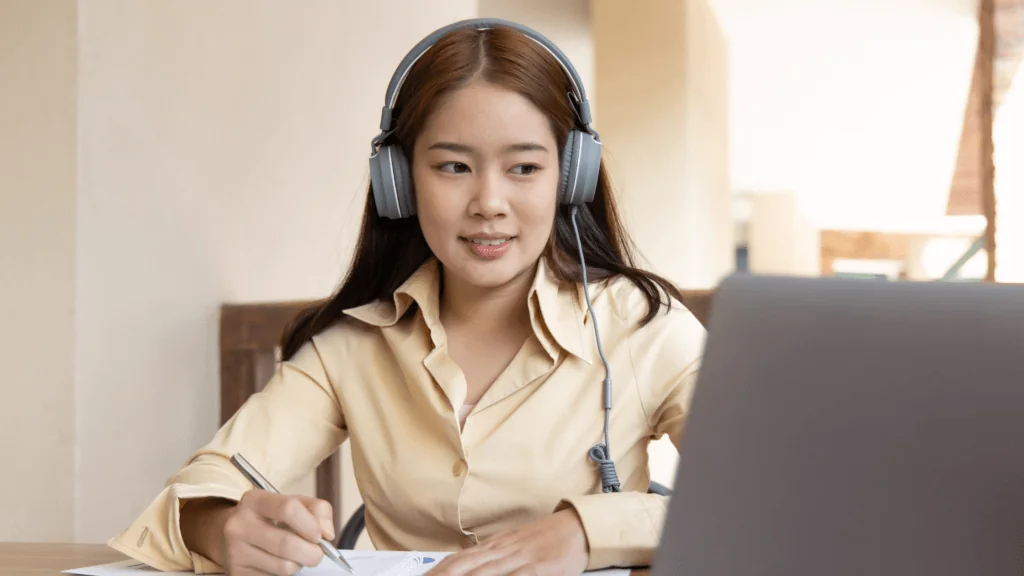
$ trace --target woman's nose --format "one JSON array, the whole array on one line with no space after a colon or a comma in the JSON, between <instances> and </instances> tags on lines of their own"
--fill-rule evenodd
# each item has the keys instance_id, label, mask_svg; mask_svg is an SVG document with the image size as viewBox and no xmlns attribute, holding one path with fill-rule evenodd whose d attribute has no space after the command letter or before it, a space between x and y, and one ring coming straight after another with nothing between
<instances>
[{"instance_id":1,"label":"woman's nose","mask_svg":"<svg viewBox=\"0 0 1024 576\"><path fill-rule=\"evenodd\" d=\"M508 211L507 196L499 176L489 175L480 178L470 208L473 215L490 219L506 215Z\"/></svg>"}]
</instances>

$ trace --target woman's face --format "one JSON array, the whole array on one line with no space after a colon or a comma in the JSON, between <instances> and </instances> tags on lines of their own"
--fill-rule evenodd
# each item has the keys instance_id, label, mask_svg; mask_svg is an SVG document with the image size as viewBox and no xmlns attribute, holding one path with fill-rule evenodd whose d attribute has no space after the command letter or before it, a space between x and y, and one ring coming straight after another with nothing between
<instances>
[{"instance_id":1,"label":"woman's face","mask_svg":"<svg viewBox=\"0 0 1024 576\"><path fill-rule=\"evenodd\" d=\"M555 217L560 165L555 137L547 117L527 99L515 92L484 82L474 82L448 96L428 120L414 146L412 172L418 217L427 243L443 265L447 279L461 281L480 288L492 288L502 286L532 270L548 241Z\"/></svg>"}]
</instances>

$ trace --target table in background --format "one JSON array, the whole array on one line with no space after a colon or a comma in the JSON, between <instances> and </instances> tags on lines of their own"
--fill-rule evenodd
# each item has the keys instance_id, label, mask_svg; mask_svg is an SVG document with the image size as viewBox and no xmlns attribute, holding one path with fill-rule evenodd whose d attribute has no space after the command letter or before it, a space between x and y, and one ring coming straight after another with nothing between
<instances>
[{"instance_id":1,"label":"table in background","mask_svg":"<svg viewBox=\"0 0 1024 576\"><path fill-rule=\"evenodd\" d=\"M126 559L124 555L104 545L98 544L30 543L0 543L0 576L59 576L64 570L114 562ZM632 571L630 576L649 576L646 569Z\"/></svg>"}]
</instances>

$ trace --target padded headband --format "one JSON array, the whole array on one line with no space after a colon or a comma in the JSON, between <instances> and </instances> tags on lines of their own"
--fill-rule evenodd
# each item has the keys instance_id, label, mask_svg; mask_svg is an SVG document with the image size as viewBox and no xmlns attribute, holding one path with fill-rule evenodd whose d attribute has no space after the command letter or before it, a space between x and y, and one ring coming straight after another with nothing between
<instances>
[{"instance_id":1,"label":"padded headband","mask_svg":"<svg viewBox=\"0 0 1024 576\"><path fill-rule=\"evenodd\" d=\"M480 30L485 30L497 27L505 27L516 30L536 42L554 56L564 70L574 89L576 100L572 102L582 124L590 132L596 136L590 125L592 120L590 108L580 77L565 54L553 43L540 33L518 23L496 18L478 18L459 21L439 29L424 38L409 51L394 72L388 86L382 111L380 124L381 134L373 141L371 154L392 128L392 112L400 90L411 68L421 56L425 53L440 39L451 31L468 28Z\"/></svg>"}]
</instances>

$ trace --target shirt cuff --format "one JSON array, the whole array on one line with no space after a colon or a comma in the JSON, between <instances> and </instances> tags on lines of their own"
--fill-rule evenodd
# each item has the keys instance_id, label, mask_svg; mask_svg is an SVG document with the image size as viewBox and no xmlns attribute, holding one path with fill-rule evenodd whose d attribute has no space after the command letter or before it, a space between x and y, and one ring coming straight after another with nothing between
<instances>
[{"instance_id":1,"label":"shirt cuff","mask_svg":"<svg viewBox=\"0 0 1024 576\"><path fill-rule=\"evenodd\" d=\"M591 494L562 500L556 507L556 511L573 508L580 517L588 543L590 553L587 570L597 570L612 567L633 567L650 566L659 542L667 505L667 498L663 496L633 492Z\"/></svg>"},{"instance_id":2,"label":"shirt cuff","mask_svg":"<svg viewBox=\"0 0 1024 576\"><path fill-rule=\"evenodd\" d=\"M164 489L144 511L135 522L119 535L107 542L108 546L137 561L144 563L157 570L168 572L192 571L198 574L223 573L223 568L216 563L189 550L185 544L180 529L180 509L184 500L206 498L221 498L236 502L240 499L243 491L236 487L217 484L188 485L184 484L172 484Z\"/></svg>"}]
</instances>

